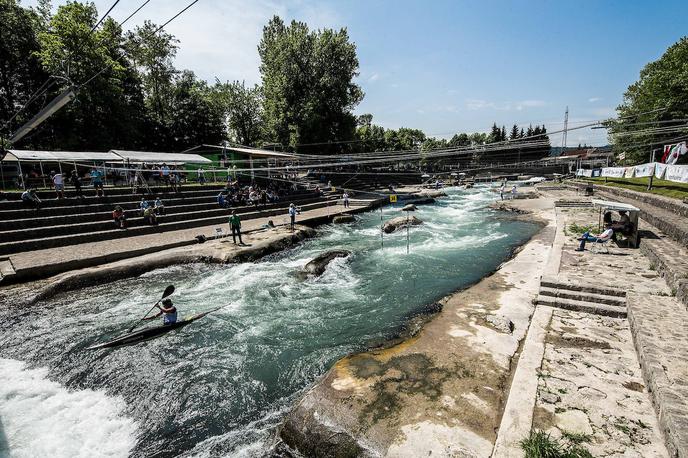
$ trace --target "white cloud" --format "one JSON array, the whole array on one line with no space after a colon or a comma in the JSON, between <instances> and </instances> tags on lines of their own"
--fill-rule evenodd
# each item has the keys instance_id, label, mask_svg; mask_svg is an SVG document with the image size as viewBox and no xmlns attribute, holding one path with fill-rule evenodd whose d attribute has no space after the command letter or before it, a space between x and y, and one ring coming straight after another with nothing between
<instances>
[{"instance_id":1,"label":"white cloud","mask_svg":"<svg viewBox=\"0 0 688 458\"><path fill-rule=\"evenodd\" d=\"M599 108L592 110L592 113L597 117L602 118L606 118L615 117L616 115L616 110L612 107L601 107L603 108Z\"/></svg>"},{"instance_id":2,"label":"white cloud","mask_svg":"<svg viewBox=\"0 0 688 458\"><path fill-rule=\"evenodd\" d=\"M380 76L378 73L374 73L368 78L368 82L374 82L378 80Z\"/></svg>"},{"instance_id":3,"label":"white cloud","mask_svg":"<svg viewBox=\"0 0 688 458\"><path fill-rule=\"evenodd\" d=\"M489 108L495 108L494 103L479 99L467 99L465 105L470 110L479 110Z\"/></svg>"},{"instance_id":4,"label":"white cloud","mask_svg":"<svg viewBox=\"0 0 688 458\"><path fill-rule=\"evenodd\" d=\"M500 102L498 103L487 101L480 99L467 99L465 105L469 110L474 110L491 109L499 111L509 111L514 109L518 111L521 111L527 108L546 106L546 102L541 100L525 100L517 102Z\"/></svg>"},{"instance_id":5,"label":"white cloud","mask_svg":"<svg viewBox=\"0 0 688 458\"><path fill-rule=\"evenodd\" d=\"M593 103L599 101L600 101L603 99L599 97L592 97L588 99L588 102Z\"/></svg>"}]
</instances>

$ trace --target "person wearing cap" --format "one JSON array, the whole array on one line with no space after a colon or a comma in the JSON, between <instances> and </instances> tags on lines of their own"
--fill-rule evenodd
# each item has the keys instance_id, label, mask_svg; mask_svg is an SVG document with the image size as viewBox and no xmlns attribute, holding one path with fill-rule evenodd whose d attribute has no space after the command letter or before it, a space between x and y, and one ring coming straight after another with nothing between
<instances>
[{"instance_id":1,"label":"person wearing cap","mask_svg":"<svg viewBox=\"0 0 688 458\"><path fill-rule=\"evenodd\" d=\"M144 320L151 320L161 316L162 314L163 320L163 325L171 325L177 322L177 311L176 307L172 303L171 299L168 298L162 301L162 305L155 305L160 311L155 315L148 317L144 318Z\"/></svg>"}]
</instances>

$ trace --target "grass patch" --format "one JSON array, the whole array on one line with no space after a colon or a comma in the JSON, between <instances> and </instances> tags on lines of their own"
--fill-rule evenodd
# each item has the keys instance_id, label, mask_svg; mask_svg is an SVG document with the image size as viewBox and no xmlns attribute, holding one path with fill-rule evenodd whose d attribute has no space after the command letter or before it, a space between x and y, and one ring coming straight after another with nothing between
<instances>
[{"instance_id":1,"label":"grass patch","mask_svg":"<svg viewBox=\"0 0 688 458\"><path fill-rule=\"evenodd\" d=\"M591 232L591 233L595 231L594 226L591 225L587 226L582 226L575 223L571 223L567 228L568 232L575 234L579 234L581 235L586 232Z\"/></svg>"},{"instance_id":2,"label":"grass patch","mask_svg":"<svg viewBox=\"0 0 688 458\"><path fill-rule=\"evenodd\" d=\"M561 441L551 437L550 434L540 431L531 431L529 437L521 441L520 445L525 454L525 458L593 458L590 452L579 444L575 442L563 435ZM589 441L589 437L586 435L573 434L578 441L581 437L580 436L586 436L585 442ZM572 434L564 432L564 434Z\"/></svg>"},{"instance_id":3,"label":"grass patch","mask_svg":"<svg viewBox=\"0 0 688 458\"><path fill-rule=\"evenodd\" d=\"M669 181L665 180L653 179L653 189L650 191L646 190L649 182L649 177L643 178L607 178L606 184L604 178L587 178L585 181L601 185L624 188L639 192L643 192L665 196L680 199L688 198L688 184Z\"/></svg>"}]
</instances>

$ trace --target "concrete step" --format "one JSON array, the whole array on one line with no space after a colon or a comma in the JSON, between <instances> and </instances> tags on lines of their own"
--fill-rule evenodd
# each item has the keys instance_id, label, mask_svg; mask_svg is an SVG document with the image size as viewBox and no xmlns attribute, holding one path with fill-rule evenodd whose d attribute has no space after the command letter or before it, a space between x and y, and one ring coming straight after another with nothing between
<instances>
[{"instance_id":1,"label":"concrete step","mask_svg":"<svg viewBox=\"0 0 688 458\"><path fill-rule=\"evenodd\" d=\"M553 288L549 287L541 287L538 294L545 296L582 301L597 304L603 304L620 307L626 307L626 302L625 298L618 296L611 296L603 294L599 294L580 291Z\"/></svg>"},{"instance_id":2,"label":"concrete step","mask_svg":"<svg viewBox=\"0 0 688 458\"><path fill-rule=\"evenodd\" d=\"M0 284L5 279L16 274L14 267L9 257L2 257L0 260Z\"/></svg>"},{"instance_id":3,"label":"concrete step","mask_svg":"<svg viewBox=\"0 0 688 458\"><path fill-rule=\"evenodd\" d=\"M106 188L105 197L96 197L93 189L84 189L86 197L79 199L70 194L71 198L61 199L56 199L54 192L48 196L40 197L42 201L42 208L68 207L76 205L88 205L101 203L105 200L109 201L126 202L137 200L140 201L142 196L160 196L163 200L168 199L205 196L216 196L224 187L216 185L212 188L197 189L191 187L186 189L182 188L181 192L175 193L170 191L160 192L154 192L150 194L138 193L134 194L129 187L127 192L110 193ZM21 201L20 194L16 196L10 197L5 201L0 201L0 211L9 210L20 210L25 209Z\"/></svg>"},{"instance_id":4,"label":"concrete step","mask_svg":"<svg viewBox=\"0 0 688 458\"><path fill-rule=\"evenodd\" d=\"M622 307L599 304L589 302L550 296L546 295L538 295L535 302L539 305L544 305L569 310L606 316L618 318L625 318L627 315L626 307Z\"/></svg>"},{"instance_id":5,"label":"concrete step","mask_svg":"<svg viewBox=\"0 0 688 458\"><path fill-rule=\"evenodd\" d=\"M0 253L10 253L2 250L10 247L17 248L16 243L26 245L22 251L34 250L39 248L27 248L36 244L48 243L51 239L60 243L41 248L48 248L52 246L62 246L107 239L102 236L94 240L89 237L93 234L113 234L121 231L114 227L112 221L99 222L37 228L0 232ZM158 227L172 227L177 224L183 226L167 230L174 230L180 228L193 227L197 225L185 226L185 222L208 220L208 224L226 223L231 210L218 208L214 210L160 216ZM243 207L241 214L243 219L248 219L260 217L285 215L288 204L282 203L281 206L259 211L249 207ZM156 227L147 225L142 217L131 217L127 219L129 226L126 232L131 232L142 227ZM303 211L326 207L329 203L321 200L316 202L300 205Z\"/></svg>"},{"instance_id":6,"label":"concrete step","mask_svg":"<svg viewBox=\"0 0 688 458\"><path fill-rule=\"evenodd\" d=\"M626 297L626 291L618 288L599 286L594 286L586 284L563 280L552 277L542 276L540 285L541 287L563 290L576 291L609 296Z\"/></svg>"},{"instance_id":7,"label":"concrete step","mask_svg":"<svg viewBox=\"0 0 688 458\"><path fill-rule=\"evenodd\" d=\"M113 206L109 205L96 212L61 215L44 215L43 210L39 212L32 211L30 218L0 221L0 231L14 231L22 229L28 229L100 222L110 222ZM177 214L219 210L218 204L213 200L204 199L200 202L191 202L187 200L175 200L168 202L163 201L165 205L166 215L171 216ZM317 202L323 199L312 194L301 196L290 196L289 202L294 202L300 205ZM122 207L130 217L138 214L139 208L139 202L134 202ZM242 207L232 207L239 213L252 210L254 206L244 206ZM285 205L285 201L281 202L268 204L265 208L278 208ZM178 202L183 203L178 206Z\"/></svg>"},{"instance_id":8,"label":"concrete step","mask_svg":"<svg viewBox=\"0 0 688 458\"><path fill-rule=\"evenodd\" d=\"M120 205L125 210L138 209L142 195L130 195L124 200L118 200L107 196L91 204L76 200L71 200L71 205L67 206L42 208L38 210L24 208L17 210L0 210L0 221L6 221L22 219L42 218L46 216L57 216L76 215L85 213L112 212L115 205ZM174 194L168 198L160 196L166 207L171 207L179 205L204 204L212 203L216 205L216 197L220 190L213 190L211 194L206 195L182 193L178 195ZM288 195L283 199L299 199L309 197L316 197L314 191L302 191Z\"/></svg>"}]
</instances>

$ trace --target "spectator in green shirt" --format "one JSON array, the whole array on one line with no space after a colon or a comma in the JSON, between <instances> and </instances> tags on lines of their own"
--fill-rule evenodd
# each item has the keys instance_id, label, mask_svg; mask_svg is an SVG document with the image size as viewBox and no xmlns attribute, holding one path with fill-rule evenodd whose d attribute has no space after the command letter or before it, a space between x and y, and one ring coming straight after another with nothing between
<instances>
[{"instance_id":1,"label":"spectator in green shirt","mask_svg":"<svg viewBox=\"0 0 688 458\"><path fill-rule=\"evenodd\" d=\"M230 228L232 235L234 244L236 244L236 237L238 236L240 245L243 245L243 242L241 238L241 221L239 215L236 214L235 211L232 211L229 221Z\"/></svg>"}]
</instances>

